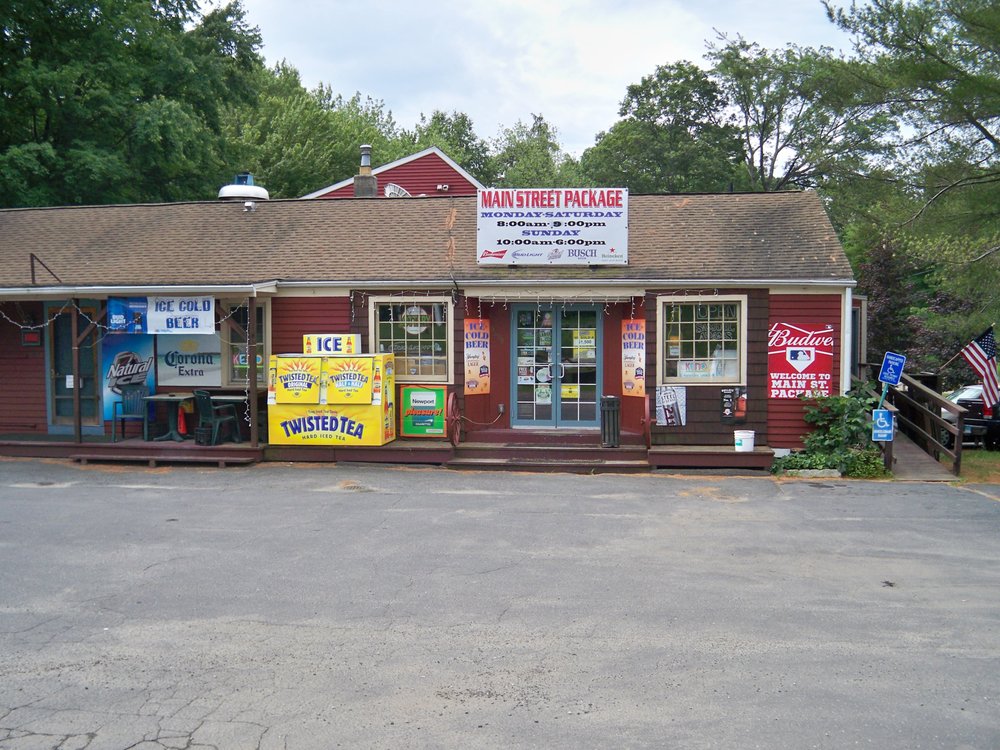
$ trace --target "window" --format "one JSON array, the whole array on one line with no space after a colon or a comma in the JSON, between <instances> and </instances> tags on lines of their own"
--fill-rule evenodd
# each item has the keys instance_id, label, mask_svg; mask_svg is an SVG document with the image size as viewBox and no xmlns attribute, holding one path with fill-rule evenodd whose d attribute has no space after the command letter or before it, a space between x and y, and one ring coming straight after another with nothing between
<instances>
[{"instance_id":1,"label":"window","mask_svg":"<svg viewBox=\"0 0 1000 750\"><path fill-rule=\"evenodd\" d=\"M247 327L249 311L246 302L224 301L218 302L223 318L219 332L223 355L222 382L223 387L241 387L246 384L249 370L247 356ZM256 309L257 385L266 387L267 373L266 338L265 339L266 301L259 301Z\"/></svg>"},{"instance_id":2,"label":"window","mask_svg":"<svg viewBox=\"0 0 1000 750\"><path fill-rule=\"evenodd\" d=\"M746 296L715 296L711 297L659 297L658 336L660 352L659 382L666 384L745 384Z\"/></svg>"},{"instance_id":3,"label":"window","mask_svg":"<svg viewBox=\"0 0 1000 750\"><path fill-rule=\"evenodd\" d=\"M450 297L392 298L371 298L370 312L373 347L377 353L391 353L395 355L397 381L447 383L451 382L452 362L452 303Z\"/></svg>"}]
</instances>

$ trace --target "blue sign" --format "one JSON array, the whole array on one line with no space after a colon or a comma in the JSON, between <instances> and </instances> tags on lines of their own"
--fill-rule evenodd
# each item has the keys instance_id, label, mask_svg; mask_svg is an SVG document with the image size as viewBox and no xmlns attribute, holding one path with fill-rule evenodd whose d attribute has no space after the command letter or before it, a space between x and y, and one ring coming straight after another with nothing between
<instances>
[{"instance_id":1,"label":"blue sign","mask_svg":"<svg viewBox=\"0 0 1000 750\"><path fill-rule=\"evenodd\" d=\"M898 386L902 375L906 360L906 356L904 355L886 351L878 378L879 382L895 386Z\"/></svg>"},{"instance_id":2,"label":"blue sign","mask_svg":"<svg viewBox=\"0 0 1000 750\"><path fill-rule=\"evenodd\" d=\"M107 311L108 327L109 331L141 334L146 333L147 297L126 298L122 297L109 297L107 305Z\"/></svg>"},{"instance_id":3,"label":"blue sign","mask_svg":"<svg viewBox=\"0 0 1000 750\"><path fill-rule=\"evenodd\" d=\"M890 410L886 409L873 409L872 434L872 441L879 442L890 442L893 440L894 428L894 415Z\"/></svg>"},{"instance_id":4,"label":"blue sign","mask_svg":"<svg viewBox=\"0 0 1000 750\"><path fill-rule=\"evenodd\" d=\"M122 386L133 385L147 385L152 393L155 389L154 348L154 337L149 335L135 335L123 333L109 333L101 340L101 350L103 378L103 392L102 396L105 421L112 418L113 405L120 397Z\"/></svg>"}]
</instances>

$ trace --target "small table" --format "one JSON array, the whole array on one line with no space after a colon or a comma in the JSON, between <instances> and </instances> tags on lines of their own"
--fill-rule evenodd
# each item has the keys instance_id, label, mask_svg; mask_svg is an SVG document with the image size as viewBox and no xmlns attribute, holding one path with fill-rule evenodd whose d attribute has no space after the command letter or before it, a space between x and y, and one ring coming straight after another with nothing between
<instances>
[{"instance_id":1,"label":"small table","mask_svg":"<svg viewBox=\"0 0 1000 750\"><path fill-rule=\"evenodd\" d=\"M146 402L166 403L168 412L168 429L166 433L155 438L155 441L173 440L181 443L187 438L178 431L178 414L180 407L183 402L194 398L194 394L190 392L178 392L174 393L160 393L145 397Z\"/></svg>"}]
</instances>

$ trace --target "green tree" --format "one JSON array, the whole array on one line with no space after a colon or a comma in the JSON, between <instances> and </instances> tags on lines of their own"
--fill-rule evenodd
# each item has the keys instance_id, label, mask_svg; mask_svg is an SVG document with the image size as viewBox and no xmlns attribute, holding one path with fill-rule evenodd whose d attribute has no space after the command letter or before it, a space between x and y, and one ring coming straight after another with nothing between
<instances>
[{"instance_id":1,"label":"green tree","mask_svg":"<svg viewBox=\"0 0 1000 750\"><path fill-rule=\"evenodd\" d=\"M540 115L534 114L531 126L519 121L511 128L503 129L492 145L491 173L496 175L497 185L501 187L569 187L575 184L573 180L578 173L575 160L561 151L556 130Z\"/></svg>"},{"instance_id":2,"label":"green tree","mask_svg":"<svg viewBox=\"0 0 1000 750\"><path fill-rule=\"evenodd\" d=\"M260 64L258 30L247 25L241 5L234 2L202 16L193 0L9 0L0 11L0 193L0 205L10 206L152 201L203 198L215 193L225 169L225 146L220 127L220 100L248 98L253 95L247 79Z\"/></svg>"},{"instance_id":3,"label":"green tree","mask_svg":"<svg viewBox=\"0 0 1000 750\"><path fill-rule=\"evenodd\" d=\"M742 145L742 156L748 181L752 189L766 191L814 187L837 175L861 173L869 167L868 159L882 157L885 151L883 137L893 126L893 121L883 115L880 108L862 100L845 79L838 60L826 49L817 50L791 45L782 50L771 51L739 38L732 40L722 37L720 45L710 45L707 58L713 65L712 74L733 110Z\"/></svg>"},{"instance_id":4,"label":"green tree","mask_svg":"<svg viewBox=\"0 0 1000 750\"><path fill-rule=\"evenodd\" d=\"M702 70L688 61L658 67L653 75L644 77L639 84L630 85L618 114L624 118L607 131L598 135L595 146L585 151L581 159L582 174L593 184L620 185L635 193L690 192L722 191L735 186L746 187L745 181L740 181L740 143L736 129L728 123L725 109L726 101L719 86Z\"/></svg>"},{"instance_id":5,"label":"green tree","mask_svg":"<svg viewBox=\"0 0 1000 750\"><path fill-rule=\"evenodd\" d=\"M953 351L1000 315L1000 296L994 291L1000 284L1000 6L991 0L874 0L845 10L827 3L828 14L839 26L855 36L856 57L844 67L844 79L873 105L900 124L898 135L889 143L896 189L909 200L907 210L893 213L891 231L906 238L906 247L916 265L927 266L926 282L934 294L932 304L916 313L924 327L920 339L950 341Z\"/></svg>"},{"instance_id":6,"label":"green tree","mask_svg":"<svg viewBox=\"0 0 1000 750\"><path fill-rule=\"evenodd\" d=\"M321 85L311 92L302 87L299 72L285 60L273 68L258 72L257 86L260 93L256 101L232 107L225 113L224 126L230 146L230 171L250 171L274 199L298 197L358 174L361 144L372 145L374 166L392 161L410 152L413 143L399 129L383 102L356 94L349 98L334 94L329 86Z\"/></svg>"},{"instance_id":7,"label":"green tree","mask_svg":"<svg viewBox=\"0 0 1000 750\"><path fill-rule=\"evenodd\" d=\"M415 149L420 150L434 146L439 148L463 168L484 184L491 184L495 177L492 170L489 145L475 133L473 123L467 114L458 112L447 113L435 109L429 119L422 115L412 136Z\"/></svg>"}]
</instances>

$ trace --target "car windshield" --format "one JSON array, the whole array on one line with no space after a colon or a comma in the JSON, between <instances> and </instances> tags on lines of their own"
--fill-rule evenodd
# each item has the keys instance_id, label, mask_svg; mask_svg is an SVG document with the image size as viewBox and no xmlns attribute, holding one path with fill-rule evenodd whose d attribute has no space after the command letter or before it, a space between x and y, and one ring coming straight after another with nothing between
<instances>
[{"instance_id":1,"label":"car windshield","mask_svg":"<svg viewBox=\"0 0 1000 750\"><path fill-rule=\"evenodd\" d=\"M960 388L953 392L947 399L955 403L961 400L980 400L981 396L982 386L978 385L968 385Z\"/></svg>"}]
</instances>

